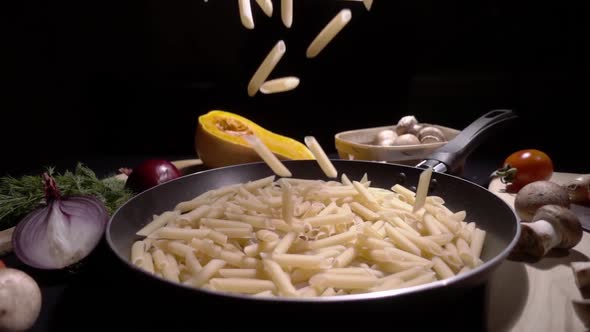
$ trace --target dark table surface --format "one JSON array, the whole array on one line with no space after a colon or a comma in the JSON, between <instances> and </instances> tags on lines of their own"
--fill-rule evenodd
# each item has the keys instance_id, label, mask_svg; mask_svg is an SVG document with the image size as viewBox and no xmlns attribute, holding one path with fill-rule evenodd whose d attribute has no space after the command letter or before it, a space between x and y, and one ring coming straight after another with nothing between
<instances>
[{"instance_id":1,"label":"dark table surface","mask_svg":"<svg viewBox=\"0 0 590 332\"><path fill-rule=\"evenodd\" d=\"M303 312L296 308L286 308L283 315L271 314L269 309L250 306L232 308L230 304L206 302L147 281L128 271L111 253L104 240L82 266L66 271L46 272L30 269L19 262L12 254L2 258L7 265L24 270L36 279L42 289L43 301L41 314L31 331L80 331L89 329L139 331L153 330L172 331L183 331L209 330L252 327L258 330L271 330L291 326L301 326L307 329L334 328L352 329L357 328L371 329L385 325L392 329L403 326L410 327L414 330L450 329L471 331L484 330L487 325L486 285L463 289L416 303L404 302L389 311L381 312L382 308L373 308L369 305L352 308L341 308L337 309L321 308L314 312ZM461 177L486 187L491 172L497 167L498 159L475 153L467 161ZM97 172L100 177L111 175L120 167L133 165L149 156L110 156L90 157L86 156L83 161ZM58 167L72 167L75 158L56 162ZM159 156L174 160L195 158L189 155Z\"/></svg>"}]
</instances>

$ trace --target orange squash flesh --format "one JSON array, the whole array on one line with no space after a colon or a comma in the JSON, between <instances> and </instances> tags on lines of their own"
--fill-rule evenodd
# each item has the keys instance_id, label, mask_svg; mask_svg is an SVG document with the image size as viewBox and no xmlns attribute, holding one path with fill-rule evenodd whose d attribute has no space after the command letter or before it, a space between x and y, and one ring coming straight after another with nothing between
<instances>
[{"instance_id":1,"label":"orange squash flesh","mask_svg":"<svg viewBox=\"0 0 590 332\"><path fill-rule=\"evenodd\" d=\"M303 143L288 137L274 133L262 127L250 120L234 113L218 110L213 110L199 117L195 138L196 153L207 167L219 167L243 163L255 162L262 160L242 136L255 134L280 160L293 160L314 159L313 155Z\"/></svg>"}]
</instances>

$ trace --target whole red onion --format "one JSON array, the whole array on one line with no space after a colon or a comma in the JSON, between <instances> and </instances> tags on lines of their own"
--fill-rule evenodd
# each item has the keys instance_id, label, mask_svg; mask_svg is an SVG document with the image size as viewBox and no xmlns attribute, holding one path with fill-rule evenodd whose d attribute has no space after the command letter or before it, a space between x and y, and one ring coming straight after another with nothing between
<instances>
[{"instance_id":1,"label":"whole red onion","mask_svg":"<svg viewBox=\"0 0 590 332\"><path fill-rule=\"evenodd\" d=\"M174 179L179 177L182 175L176 166L167 160L159 159L147 159L136 167L132 169L127 179L126 186L137 193L141 192L160 184Z\"/></svg>"}]
</instances>

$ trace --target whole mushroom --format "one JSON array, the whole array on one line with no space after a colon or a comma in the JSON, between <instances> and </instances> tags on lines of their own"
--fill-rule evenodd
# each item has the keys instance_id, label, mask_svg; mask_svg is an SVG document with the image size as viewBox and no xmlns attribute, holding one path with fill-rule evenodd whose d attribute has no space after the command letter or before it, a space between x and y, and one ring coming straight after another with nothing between
<instances>
[{"instance_id":1,"label":"whole mushroom","mask_svg":"<svg viewBox=\"0 0 590 332\"><path fill-rule=\"evenodd\" d=\"M414 145L421 144L419 140L415 135L411 134L405 134L398 136L394 141L394 145Z\"/></svg>"},{"instance_id":2,"label":"whole mushroom","mask_svg":"<svg viewBox=\"0 0 590 332\"><path fill-rule=\"evenodd\" d=\"M415 136L417 136L419 131L422 129L422 125L420 125L415 117L411 115L407 116L405 116L400 119L396 127L396 131L397 135L411 134Z\"/></svg>"},{"instance_id":3,"label":"whole mushroom","mask_svg":"<svg viewBox=\"0 0 590 332\"><path fill-rule=\"evenodd\" d=\"M565 183L565 187L572 203L582 204L586 204L590 203L590 175L583 175L566 184Z\"/></svg>"},{"instance_id":4,"label":"whole mushroom","mask_svg":"<svg viewBox=\"0 0 590 332\"><path fill-rule=\"evenodd\" d=\"M426 126L421 129L418 133L418 138L420 139L421 143L433 143L446 141L446 138L444 134L440 129L433 126Z\"/></svg>"},{"instance_id":5,"label":"whole mushroom","mask_svg":"<svg viewBox=\"0 0 590 332\"><path fill-rule=\"evenodd\" d=\"M394 142L398 135L393 130L388 129L384 130L383 130L378 133L375 139L375 144L382 146L389 146L394 144Z\"/></svg>"},{"instance_id":6,"label":"whole mushroom","mask_svg":"<svg viewBox=\"0 0 590 332\"><path fill-rule=\"evenodd\" d=\"M38 317L41 307L41 291L34 279L24 272L13 268L2 268L0 271L0 331L24 331L32 327Z\"/></svg>"},{"instance_id":7,"label":"whole mushroom","mask_svg":"<svg viewBox=\"0 0 590 332\"><path fill-rule=\"evenodd\" d=\"M551 181L535 181L524 186L516 195L514 205L518 216L524 221L531 221L537 210L544 205L559 205L568 208L570 207L570 203L568 194L565 188Z\"/></svg>"},{"instance_id":8,"label":"whole mushroom","mask_svg":"<svg viewBox=\"0 0 590 332\"><path fill-rule=\"evenodd\" d=\"M525 222L521 223L521 234L519 240L512 253L512 256L539 259L545 256L551 249L556 248L569 249L575 246L581 241L583 234L582 226L577 216L570 209L557 205L545 205L538 209L531 222Z\"/></svg>"}]
</instances>

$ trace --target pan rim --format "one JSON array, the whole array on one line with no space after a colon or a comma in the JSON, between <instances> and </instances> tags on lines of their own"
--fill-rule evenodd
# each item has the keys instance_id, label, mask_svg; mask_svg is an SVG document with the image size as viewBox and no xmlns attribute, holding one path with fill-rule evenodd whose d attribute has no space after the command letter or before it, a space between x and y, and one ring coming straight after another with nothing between
<instances>
[{"instance_id":1,"label":"pan rim","mask_svg":"<svg viewBox=\"0 0 590 332\"><path fill-rule=\"evenodd\" d=\"M131 202L147 193L163 186L168 186L187 178L213 172L218 172L229 169L251 167L265 163L261 161L228 166L198 171L191 174L187 174L167 182L158 185L139 193L117 208L109 219L105 232L105 236L109 249L125 266L150 278L180 289L184 288L190 292L194 292L231 299L253 301L299 303L313 303L352 302L393 298L414 293L421 293L440 288L451 287L479 276L484 276L481 280L489 280L492 272L505 260L516 245L520 236L521 231L518 219L515 212L506 202L483 186L452 174L436 172L437 176L451 177L455 181L461 181L467 184L485 192L501 206L511 211L516 230L510 242L503 248L501 252L477 267L460 275L456 275L447 279L434 281L425 284L398 289L367 293L322 297L303 297L299 298L283 297L267 297L263 296L257 297L245 294L239 294L192 287L181 283L177 283L147 272L134 265L117 250L111 235L111 227L116 217L122 209L131 204ZM332 159L332 163L378 164L391 166L396 168L422 170L418 167L407 165L374 161L358 160ZM300 163L305 162L317 164L316 160L286 160L282 163Z\"/></svg>"}]
</instances>

